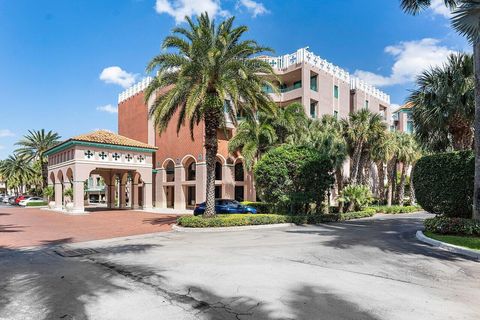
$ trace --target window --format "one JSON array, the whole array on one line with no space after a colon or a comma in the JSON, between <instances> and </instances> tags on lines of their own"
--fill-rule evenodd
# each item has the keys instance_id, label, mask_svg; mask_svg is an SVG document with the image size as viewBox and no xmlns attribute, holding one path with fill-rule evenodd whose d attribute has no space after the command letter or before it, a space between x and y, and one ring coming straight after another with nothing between
<instances>
[{"instance_id":1,"label":"window","mask_svg":"<svg viewBox=\"0 0 480 320\"><path fill-rule=\"evenodd\" d=\"M241 163L237 163L236 165L235 163L234 171L235 181L244 181L244 171L243 164Z\"/></svg>"},{"instance_id":2,"label":"window","mask_svg":"<svg viewBox=\"0 0 480 320\"><path fill-rule=\"evenodd\" d=\"M310 89L314 91L317 91L318 90L317 83L317 75L313 75L315 76L311 76L310 81Z\"/></svg>"},{"instance_id":3,"label":"window","mask_svg":"<svg viewBox=\"0 0 480 320\"><path fill-rule=\"evenodd\" d=\"M369 107L369 100L365 100L365 108L368 109Z\"/></svg>"},{"instance_id":4,"label":"window","mask_svg":"<svg viewBox=\"0 0 480 320\"><path fill-rule=\"evenodd\" d=\"M337 99L339 98L339 87L336 85L334 85L334 98Z\"/></svg>"},{"instance_id":5,"label":"window","mask_svg":"<svg viewBox=\"0 0 480 320\"><path fill-rule=\"evenodd\" d=\"M297 81L293 83L293 87L294 89L301 88L302 84L301 86L301 80L299 81Z\"/></svg>"},{"instance_id":6,"label":"window","mask_svg":"<svg viewBox=\"0 0 480 320\"><path fill-rule=\"evenodd\" d=\"M188 166L187 169L187 179L188 181L192 181L196 179L196 164L193 160Z\"/></svg>"},{"instance_id":7,"label":"window","mask_svg":"<svg viewBox=\"0 0 480 320\"><path fill-rule=\"evenodd\" d=\"M335 119L338 119L338 111L335 110L333 114Z\"/></svg>"},{"instance_id":8,"label":"window","mask_svg":"<svg viewBox=\"0 0 480 320\"><path fill-rule=\"evenodd\" d=\"M215 164L215 180L222 180L222 165L221 163L217 161Z\"/></svg>"},{"instance_id":9,"label":"window","mask_svg":"<svg viewBox=\"0 0 480 320\"><path fill-rule=\"evenodd\" d=\"M407 133L413 133L413 121L407 121Z\"/></svg>"},{"instance_id":10,"label":"window","mask_svg":"<svg viewBox=\"0 0 480 320\"><path fill-rule=\"evenodd\" d=\"M215 198L218 199L222 197L222 187L220 186L215 186Z\"/></svg>"},{"instance_id":11,"label":"window","mask_svg":"<svg viewBox=\"0 0 480 320\"><path fill-rule=\"evenodd\" d=\"M235 200L240 201L244 201L244 187L242 186L235 186Z\"/></svg>"},{"instance_id":12,"label":"window","mask_svg":"<svg viewBox=\"0 0 480 320\"><path fill-rule=\"evenodd\" d=\"M311 118L316 118L317 116L317 104L316 102L312 102L310 105L310 114Z\"/></svg>"},{"instance_id":13,"label":"window","mask_svg":"<svg viewBox=\"0 0 480 320\"><path fill-rule=\"evenodd\" d=\"M264 93L273 93L273 90L271 86L267 85L263 85L262 89Z\"/></svg>"}]
</instances>

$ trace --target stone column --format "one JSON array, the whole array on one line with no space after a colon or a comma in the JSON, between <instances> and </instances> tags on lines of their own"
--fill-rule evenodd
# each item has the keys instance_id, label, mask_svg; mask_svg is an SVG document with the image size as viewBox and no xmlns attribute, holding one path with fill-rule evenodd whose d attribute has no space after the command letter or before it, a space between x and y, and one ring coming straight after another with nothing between
<instances>
[{"instance_id":1,"label":"stone column","mask_svg":"<svg viewBox=\"0 0 480 320\"><path fill-rule=\"evenodd\" d=\"M152 192L153 192L152 187L152 183L150 182L144 182L143 187L143 210L151 210L153 209L152 196L153 195Z\"/></svg>"},{"instance_id":2,"label":"stone column","mask_svg":"<svg viewBox=\"0 0 480 320\"><path fill-rule=\"evenodd\" d=\"M63 205L63 200L62 202L63 196L62 183L58 182L56 182L54 186L55 190L55 208L59 210L61 210Z\"/></svg>"},{"instance_id":3,"label":"stone column","mask_svg":"<svg viewBox=\"0 0 480 320\"><path fill-rule=\"evenodd\" d=\"M119 195L119 206L121 209L125 209L126 207L126 186L124 182L122 181L120 182Z\"/></svg>"},{"instance_id":4,"label":"stone column","mask_svg":"<svg viewBox=\"0 0 480 320\"><path fill-rule=\"evenodd\" d=\"M73 203L74 205L72 213L84 213L84 181L74 181L73 184Z\"/></svg>"},{"instance_id":5,"label":"stone column","mask_svg":"<svg viewBox=\"0 0 480 320\"><path fill-rule=\"evenodd\" d=\"M235 197L235 191L234 170L234 165L232 164L226 164L222 166L222 198L230 199L234 199Z\"/></svg>"},{"instance_id":6,"label":"stone column","mask_svg":"<svg viewBox=\"0 0 480 320\"><path fill-rule=\"evenodd\" d=\"M110 208L115 208L115 192L116 194L115 185L115 179L111 178L111 179L107 187L107 207Z\"/></svg>"},{"instance_id":7,"label":"stone column","mask_svg":"<svg viewBox=\"0 0 480 320\"><path fill-rule=\"evenodd\" d=\"M182 184L185 180L185 170L183 166L181 165L176 165L175 168L175 174L174 195L174 209L179 210L184 210L186 207L186 202L185 191ZM198 166L197 168L197 175L198 173Z\"/></svg>"},{"instance_id":8,"label":"stone column","mask_svg":"<svg viewBox=\"0 0 480 320\"><path fill-rule=\"evenodd\" d=\"M251 201L255 202L256 200L256 191L254 181L253 171L252 173L251 171L246 173L245 185L244 189L245 193L245 200L247 201Z\"/></svg>"},{"instance_id":9,"label":"stone column","mask_svg":"<svg viewBox=\"0 0 480 320\"><path fill-rule=\"evenodd\" d=\"M166 208L167 206L167 202L164 184L164 181L166 181L166 170L162 168L161 169L157 169L157 173L155 177L156 184L156 188L155 193L156 193L155 202L155 207L158 208Z\"/></svg>"},{"instance_id":10,"label":"stone column","mask_svg":"<svg viewBox=\"0 0 480 320\"><path fill-rule=\"evenodd\" d=\"M195 187L196 199L196 203L198 204L206 201L206 189L207 173L207 169L206 162L199 162L196 166L196 182ZM223 177L223 172L222 175Z\"/></svg>"},{"instance_id":11,"label":"stone column","mask_svg":"<svg viewBox=\"0 0 480 320\"><path fill-rule=\"evenodd\" d=\"M139 191L138 182L132 181L132 209L139 209Z\"/></svg>"}]
</instances>

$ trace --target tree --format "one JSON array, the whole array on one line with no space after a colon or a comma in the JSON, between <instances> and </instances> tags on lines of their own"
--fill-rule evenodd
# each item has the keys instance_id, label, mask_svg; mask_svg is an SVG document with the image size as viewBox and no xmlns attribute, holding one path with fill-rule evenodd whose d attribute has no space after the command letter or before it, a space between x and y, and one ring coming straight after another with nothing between
<instances>
[{"instance_id":1,"label":"tree","mask_svg":"<svg viewBox=\"0 0 480 320\"><path fill-rule=\"evenodd\" d=\"M444 0L445 5L451 9L455 9L452 20L453 27L461 34L467 37L473 45L475 74L475 118L474 122L475 166L474 192L473 209L472 219L480 220L480 26L478 21L480 20L480 0ZM402 6L406 12L409 12L414 14L427 7L431 4L431 0L402 0Z\"/></svg>"},{"instance_id":2,"label":"tree","mask_svg":"<svg viewBox=\"0 0 480 320\"><path fill-rule=\"evenodd\" d=\"M331 187L333 183L333 166L332 162L327 155L307 146L296 146L286 144L270 150L256 164L254 170L258 191L260 192L262 200L275 204L279 209L288 210L290 213L309 212L311 202L316 204L316 209L319 210L327 192Z\"/></svg>"},{"instance_id":3,"label":"tree","mask_svg":"<svg viewBox=\"0 0 480 320\"><path fill-rule=\"evenodd\" d=\"M389 132L385 132L376 144L372 146L371 151L371 159L375 164L377 168L378 176L378 185L376 189L377 194L382 202L385 203L386 201L385 186L385 176L386 178L385 166L393 157L396 151L395 138L393 134Z\"/></svg>"},{"instance_id":4,"label":"tree","mask_svg":"<svg viewBox=\"0 0 480 320\"><path fill-rule=\"evenodd\" d=\"M300 137L295 143L308 146L317 150L322 153L327 155L332 161L335 173L335 180L337 184L337 192L340 193L343 188L343 166L348 155L346 142L343 136L343 130L341 122L331 115L325 115L319 120L309 120L306 129ZM344 204L340 203L340 207Z\"/></svg>"},{"instance_id":5,"label":"tree","mask_svg":"<svg viewBox=\"0 0 480 320\"><path fill-rule=\"evenodd\" d=\"M308 118L305 113L303 105L297 102L295 102L283 107L278 108L277 112L274 117L267 117L266 119L269 124L275 129L276 134L278 138L278 144L282 144L288 142L288 140L292 141L292 137L298 136L306 129L308 122Z\"/></svg>"},{"instance_id":6,"label":"tree","mask_svg":"<svg viewBox=\"0 0 480 320\"><path fill-rule=\"evenodd\" d=\"M267 116L260 113L258 120L254 119L246 119L239 124L236 130L235 134L229 142L228 145L229 152L232 153L239 151L245 160L245 168L250 171L261 156L264 153L271 147L277 138L274 127L266 121Z\"/></svg>"},{"instance_id":7,"label":"tree","mask_svg":"<svg viewBox=\"0 0 480 320\"><path fill-rule=\"evenodd\" d=\"M218 146L217 131L226 127L226 115L236 125L236 115L241 112L248 117L253 118L256 112L275 113L276 107L269 95L261 89L265 86L276 87L269 79L277 79L269 63L254 57L271 49L259 45L254 40L241 40L242 36L247 30L247 26L233 27L234 17L229 18L218 25L205 13L196 18L196 22L186 16L187 28L176 26L163 42L162 47L165 51L153 58L147 66L147 72L157 71L157 75L145 91L145 100L155 97L150 113L156 127L162 132L166 129L174 114L179 114L177 131L187 122L193 137L193 129L203 121L204 125L204 145L206 153L207 178L206 183L206 202L205 217L213 216L215 212L215 165Z\"/></svg>"},{"instance_id":8,"label":"tree","mask_svg":"<svg viewBox=\"0 0 480 320\"><path fill-rule=\"evenodd\" d=\"M15 154L11 155L1 163L0 170L0 174L7 179L8 184L12 187L17 187L17 193L24 187L29 180L33 177L35 173L29 162L23 157L22 157Z\"/></svg>"},{"instance_id":9,"label":"tree","mask_svg":"<svg viewBox=\"0 0 480 320\"><path fill-rule=\"evenodd\" d=\"M344 133L349 149L351 159L350 184L356 184L360 182L364 182L363 170L369 159L369 150L376 142L379 138L379 135L386 131L386 127L381 118L380 114L371 112L367 109L362 109L349 115L348 119L343 119L342 124L344 129Z\"/></svg>"},{"instance_id":10,"label":"tree","mask_svg":"<svg viewBox=\"0 0 480 320\"><path fill-rule=\"evenodd\" d=\"M398 186L397 197L397 203L403 206L406 180L407 170L419 157L420 153L419 149L413 137L409 134L403 133L399 133L397 143L397 160L401 163L401 167L400 182Z\"/></svg>"},{"instance_id":11,"label":"tree","mask_svg":"<svg viewBox=\"0 0 480 320\"><path fill-rule=\"evenodd\" d=\"M431 68L421 73L416 80L417 87L407 100L413 104L413 116L416 137L423 147L434 152L445 151L451 148L455 150L464 150L471 149L473 145L473 123L475 115L474 96L474 76L473 57L468 54L459 53L450 55L446 64L442 66Z\"/></svg>"},{"instance_id":12,"label":"tree","mask_svg":"<svg viewBox=\"0 0 480 320\"><path fill-rule=\"evenodd\" d=\"M41 167L42 187L46 187L48 182L47 180L48 170L48 161L46 156L44 155L47 150L56 145L61 137L56 132L50 131L46 132L44 128L40 130L29 130L26 136L15 144L21 147L14 151L21 157L22 157L27 161L40 161Z\"/></svg>"}]
</instances>

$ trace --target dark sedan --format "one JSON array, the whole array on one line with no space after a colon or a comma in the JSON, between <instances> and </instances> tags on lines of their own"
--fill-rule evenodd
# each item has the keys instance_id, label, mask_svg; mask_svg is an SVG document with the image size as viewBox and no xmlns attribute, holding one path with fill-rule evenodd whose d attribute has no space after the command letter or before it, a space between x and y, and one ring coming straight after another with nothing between
<instances>
[{"instance_id":1,"label":"dark sedan","mask_svg":"<svg viewBox=\"0 0 480 320\"><path fill-rule=\"evenodd\" d=\"M215 199L215 210L217 214L238 214L247 213L256 214L257 210L253 207L240 204L237 200L224 199ZM201 203L202 204L197 204L194 210L194 215L202 215L205 210L205 202Z\"/></svg>"}]
</instances>

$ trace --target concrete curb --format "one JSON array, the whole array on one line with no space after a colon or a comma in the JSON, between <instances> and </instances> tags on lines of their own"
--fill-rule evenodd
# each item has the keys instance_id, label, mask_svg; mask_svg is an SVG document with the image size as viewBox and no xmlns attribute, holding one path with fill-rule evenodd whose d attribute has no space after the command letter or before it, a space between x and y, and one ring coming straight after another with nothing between
<instances>
[{"instance_id":1,"label":"concrete curb","mask_svg":"<svg viewBox=\"0 0 480 320\"><path fill-rule=\"evenodd\" d=\"M245 231L249 230L268 229L279 228L284 227L295 226L295 224L289 223L283 223L279 224L256 225L246 226L221 227L197 228L187 228L176 225L176 224L172 225L172 229L177 232L201 233L216 232L226 232Z\"/></svg>"},{"instance_id":2,"label":"concrete curb","mask_svg":"<svg viewBox=\"0 0 480 320\"><path fill-rule=\"evenodd\" d=\"M416 237L418 240L431 245L450 252L476 259L476 260L480 260L480 252L478 251L472 250L462 247L450 244L433 239L426 236L425 236L421 230L416 231Z\"/></svg>"}]
</instances>

